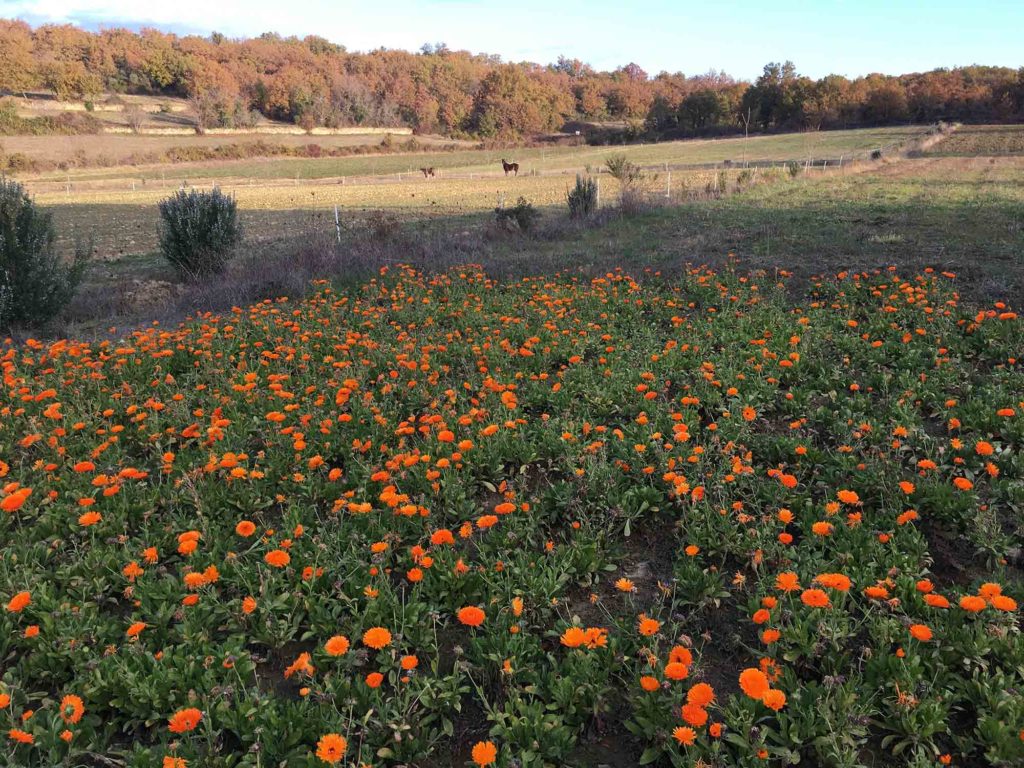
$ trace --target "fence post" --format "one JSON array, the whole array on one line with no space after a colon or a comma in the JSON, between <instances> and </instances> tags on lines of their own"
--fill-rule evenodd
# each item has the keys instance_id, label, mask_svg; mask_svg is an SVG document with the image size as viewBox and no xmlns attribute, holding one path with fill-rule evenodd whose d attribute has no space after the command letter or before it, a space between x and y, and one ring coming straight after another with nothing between
<instances>
[{"instance_id":1,"label":"fence post","mask_svg":"<svg viewBox=\"0 0 1024 768\"><path fill-rule=\"evenodd\" d=\"M671 184L672 178L671 171L668 171L667 180L666 199L669 200L671 199Z\"/></svg>"},{"instance_id":2,"label":"fence post","mask_svg":"<svg viewBox=\"0 0 1024 768\"><path fill-rule=\"evenodd\" d=\"M596 181L596 207L600 208L601 192L601 181L599 175Z\"/></svg>"},{"instance_id":3,"label":"fence post","mask_svg":"<svg viewBox=\"0 0 1024 768\"><path fill-rule=\"evenodd\" d=\"M341 242L341 230L340 223L339 210L337 204L334 207L334 215L335 221L337 242L340 244Z\"/></svg>"}]
</instances>

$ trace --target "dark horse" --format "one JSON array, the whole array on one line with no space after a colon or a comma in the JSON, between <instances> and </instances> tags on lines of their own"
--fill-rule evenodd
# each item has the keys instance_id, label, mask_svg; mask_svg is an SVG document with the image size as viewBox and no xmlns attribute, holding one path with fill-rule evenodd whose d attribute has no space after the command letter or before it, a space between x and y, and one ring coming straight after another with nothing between
<instances>
[{"instance_id":1,"label":"dark horse","mask_svg":"<svg viewBox=\"0 0 1024 768\"><path fill-rule=\"evenodd\" d=\"M426 177L431 177L435 176L435 171L434 167L424 167L420 169L426 179Z\"/></svg>"},{"instance_id":2,"label":"dark horse","mask_svg":"<svg viewBox=\"0 0 1024 768\"><path fill-rule=\"evenodd\" d=\"M515 162L510 163L502 159L502 164L506 177L511 170L517 177L519 168L519 164Z\"/></svg>"}]
</instances>

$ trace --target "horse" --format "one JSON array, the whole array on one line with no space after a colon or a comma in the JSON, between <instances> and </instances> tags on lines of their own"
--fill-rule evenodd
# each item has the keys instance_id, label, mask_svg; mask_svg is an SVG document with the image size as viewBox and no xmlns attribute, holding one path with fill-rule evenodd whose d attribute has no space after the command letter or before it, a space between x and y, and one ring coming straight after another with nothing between
<instances>
[{"instance_id":1,"label":"horse","mask_svg":"<svg viewBox=\"0 0 1024 768\"><path fill-rule=\"evenodd\" d=\"M422 167L420 169L423 174L425 178L430 177L435 177L435 167Z\"/></svg>"},{"instance_id":2,"label":"horse","mask_svg":"<svg viewBox=\"0 0 1024 768\"><path fill-rule=\"evenodd\" d=\"M519 168L519 164L515 162L510 163L502 159L501 161L506 177L511 170L517 177Z\"/></svg>"}]
</instances>

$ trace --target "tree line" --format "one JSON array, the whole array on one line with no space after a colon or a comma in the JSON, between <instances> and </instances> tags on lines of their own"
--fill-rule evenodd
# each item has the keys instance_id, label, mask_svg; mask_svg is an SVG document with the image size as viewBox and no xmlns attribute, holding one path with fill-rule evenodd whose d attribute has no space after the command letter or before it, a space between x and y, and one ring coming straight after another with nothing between
<instances>
[{"instance_id":1,"label":"tree line","mask_svg":"<svg viewBox=\"0 0 1024 768\"><path fill-rule=\"evenodd\" d=\"M22 22L0 20L0 93L16 94L45 88L61 99L89 99L108 92L182 97L191 100L200 127L246 126L261 115L306 127L358 125L409 126L418 132L490 138L512 138L558 129L570 120L619 121L663 135L701 135L749 130L814 129L942 120L1004 122L1024 119L1024 68L974 66L895 76L876 74L851 79L835 74L816 80L799 74L792 62L768 64L754 84L714 71L694 76L663 72L652 77L633 62L608 73L578 60L562 57L550 65L502 62L501 57L450 50L444 44L426 45L418 53L384 49L356 53L316 35L300 39L271 33L235 41L215 32L208 37L178 36L154 30L111 29L93 33L68 25L30 26Z\"/></svg>"}]
</instances>

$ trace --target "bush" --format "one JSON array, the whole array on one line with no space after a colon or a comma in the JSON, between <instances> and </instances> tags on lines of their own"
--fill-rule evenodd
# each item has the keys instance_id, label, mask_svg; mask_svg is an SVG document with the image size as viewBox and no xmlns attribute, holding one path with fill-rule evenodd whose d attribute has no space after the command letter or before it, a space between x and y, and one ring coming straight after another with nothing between
<instances>
[{"instance_id":1,"label":"bush","mask_svg":"<svg viewBox=\"0 0 1024 768\"><path fill-rule=\"evenodd\" d=\"M55 231L50 214L39 210L20 184L0 177L0 325L33 325L48 320L58 313L72 297L85 267L87 252L78 248L72 265L63 264L55 250Z\"/></svg>"},{"instance_id":2,"label":"bush","mask_svg":"<svg viewBox=\"0 0 1024 768\"><path fill-rule=\"evenodd\" d=\"M597 182L592 178L577 174L575 187L567 193L567 201L571 217L576 218L587 218L597 210L598 200L598 191Z\"/></svg>"},{"instance_id":3,"label":"bush","mask_svg":"<svg viewBox=\"0 0 1024 768\"><path fill-rule=\"evenodd\" d=\"M495 209L496 221L499 227L508 231L518 230L526 233L533 227L540 214L525 197L519 197L515 206L508 208L499 207Z\"/></svg>"},{"instance_id":4,"label":"bush","mask_svg":"<svg viewBox=\"0 0 1024 768\"><path fill-rule=\"evenodd\" d=\"M628 160L627 156L619 154L609 157L606 162L606 166L610 174L621 183L623 187L631 187L644 179L644 174L642 169L637 165Z\"/></svg>"},{"instance_id":5,"label":"bush","mask_svg":"<svg viewBox=\"0 0 1024 768\"><path fill-rule=\"evenodd\" d=\"M196 280L222 271L241 237L241 228L237 215L236 201L215 188L211 192L182 190L159 204L161 220L160 233L160 249L165 257L185 279Z\"/></svg>"}]
</instances>

